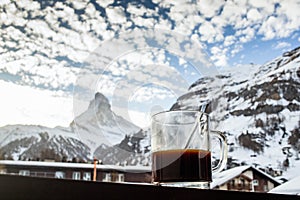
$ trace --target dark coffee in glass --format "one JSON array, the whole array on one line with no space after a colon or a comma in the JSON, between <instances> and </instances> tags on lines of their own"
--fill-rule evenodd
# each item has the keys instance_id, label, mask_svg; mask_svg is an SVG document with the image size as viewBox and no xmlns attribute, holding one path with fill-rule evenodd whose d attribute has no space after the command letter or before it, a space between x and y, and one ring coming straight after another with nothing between
<instances>
[{"instance_id":1,"label":"dark coffee in glass","mask_svg":"<svg viewBox=\"0 0 300 200\"><path fill-rule=\"evenodd\" d=\"M181 149L179 150L175 150L157 151L152 154L152 165L153 163L152 169L153 169L152 173L153 181L156 182L167 182L190 181L212 181L211 162L211 152L207 151L195 149L187 149L183 150Z\"/></svg>"}]
</instances>

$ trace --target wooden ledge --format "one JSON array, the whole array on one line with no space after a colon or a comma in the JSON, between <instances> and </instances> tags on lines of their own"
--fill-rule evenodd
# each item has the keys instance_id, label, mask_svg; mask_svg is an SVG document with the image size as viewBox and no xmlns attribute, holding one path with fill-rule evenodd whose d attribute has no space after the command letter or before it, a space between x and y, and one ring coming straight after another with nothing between
<instances>
[{"instance_id":1,"label":"wooden ledge","mask_svg":"<svg viewBox=\"0 0 300 200\"><path fill-rule=\"evenodd\" d=\"M265 200L300 200L300 196L265 193L255 193L231 191L194 189L182 188L176 188L156 186L147 184L111 183L87 181L79 181L63 179L42 178L14 175L6 175L0 174L0 195L1 199L62 199L82 199L86 200L87 198L96 199L177 199L205 199L209 200L218 199L222 200L226 199L235 200L260 200L258 199Z\"/></svg>"}]
</instances>

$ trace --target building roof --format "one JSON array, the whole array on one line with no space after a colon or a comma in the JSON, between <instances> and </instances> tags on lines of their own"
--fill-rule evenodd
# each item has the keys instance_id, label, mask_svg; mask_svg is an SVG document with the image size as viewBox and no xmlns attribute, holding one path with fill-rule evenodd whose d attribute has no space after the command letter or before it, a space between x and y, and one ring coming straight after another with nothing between
<instances>
[{"instance_id":1,"label":"building roof","mask_svg":"<svg viewBox=\"0 0 300 200\"><path fill-rule=\"evenodd\" d=\"M276 187L269 191L269 193L287 194L296 195L300 195L300 176L298 176L294 178Z\"/></svg>"},{"instance_id":2,"label":"building roof","mask_svg":"<svg viewBox=\"0 0 300 200\"><path fill-rule=\"evenodd\" d=\"M57 162L37 161L23 161L5 160L0 160L0 165L4 165L23 166L31 166L50 167L54 167L73 168L81 168L92 169L94 168L94 164L90 163L77 163L61 162ZM150 172L151 170L150 166L128 166L110 165L106 165L98 164L96 165L97 169L110 170L126 171L135 172Z\"/></svg>"},{"instance_id":3,"label":"building roof","mask_svg":"<svg viewBox=\"0 0 300 200\"><path fill-rule=\"evenodd\" d=\"M214 188L218 186L222 185L232 179L239 176L240 175L246 171L250 169L251 169L261 174L266 177L271 181L274 183L279 185L281 183L279 182L271 176L264 172L252 166L238 166L240 167L235 167L221 172L216 174L213 176L213 180L211 184L211 188Z\"/></svg>"}]
</instances>

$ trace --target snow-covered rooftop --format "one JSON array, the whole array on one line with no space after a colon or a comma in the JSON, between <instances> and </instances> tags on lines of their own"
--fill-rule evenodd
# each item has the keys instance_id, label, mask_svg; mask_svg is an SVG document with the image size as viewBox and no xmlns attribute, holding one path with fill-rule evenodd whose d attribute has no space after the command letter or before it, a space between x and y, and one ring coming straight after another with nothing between
<instances>
[{"instance_id":1,"label":"snow-covered rooftop","mask_svg":"<svg viewBox=\"0 0 300 200\"><path fill-rule=\"evenodd\" d=\"M260 170L254 167L248 165L246 166L241 166L232 168L221 172L214 175L213 176L213 180L211 184L211 188L213 188L217 186L221 185L234 178L238 176L243 173L249 169L252 169L267 177L271 180L279 184L280 184L278 181L271 176Z\"/></svg>"},{"instance_id":2,"label":"snow-covered rooftop","mask_svg":"<svg viewBox=\"0 0 300 200\"><path fill-rule=\"evenodd\" d=\"M298 176L278 186L269 191L269 193L287 194L296 195L300 195L300 176Z\"/></svg>"},{"instance_id":3,"label":"snow-covered rooftop","mask_svg":"<svg viewBox=\"0 0 300 200\"><path fill-rule=\"evenodd\" d=\"M50 167L56 167L75 168L81 168L92 169L94 168L94 164L90 163L74 163L64 162L60 162L32 161L24 161L4 160L0 160L0 165L11 165L30 166ZM131 166L107 165L97 164L97 169L112 169L122 171L133 171L138 172L136 171L142 172L146 172L151 171L151 167L149 166Z\"/></svg>"},{"instance_id":4,"label":"snow-covered rooftop","mask_svg":"<svg viewBox=\"0 0 300 200\"><path fill-rule=\"evenodd\" d=\"M213 176L213 180L211 184L211 188L213 188L215 187L223 184L229 180L230 180L236 177L242 173L249 168L251 167L249 166L239 166L241 167L237 167L227 170L223 171L214 175Z\"/></svg>"}]
</instances>

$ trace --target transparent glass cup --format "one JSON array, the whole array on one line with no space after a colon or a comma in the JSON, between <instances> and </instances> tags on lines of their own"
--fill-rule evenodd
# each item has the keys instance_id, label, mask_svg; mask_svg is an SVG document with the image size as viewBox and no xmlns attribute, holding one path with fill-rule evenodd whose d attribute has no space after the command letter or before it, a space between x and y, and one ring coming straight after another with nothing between
<instances>
[{"instance_id":1,"label":"transparent glass cup","mask_svg":"<svg viewBox=\"0 0 300 200\"><path fill-rule=\"evenodd\" d=\"M225 136L221 132L210 130L209 114L198 111L181 111L166 111L158 113L152 116L151 127L152 182L155 184L165 186L184 187L204 189L209 189L212 178L212 173L219 172L225 167L227 160L227 145ZM216 166L212 166L211 159L211 140L215 137L220 145L220 157Z\"/></svg>"}]
</instances>

